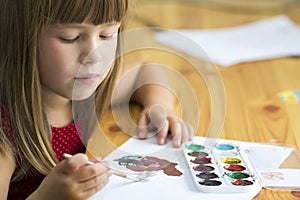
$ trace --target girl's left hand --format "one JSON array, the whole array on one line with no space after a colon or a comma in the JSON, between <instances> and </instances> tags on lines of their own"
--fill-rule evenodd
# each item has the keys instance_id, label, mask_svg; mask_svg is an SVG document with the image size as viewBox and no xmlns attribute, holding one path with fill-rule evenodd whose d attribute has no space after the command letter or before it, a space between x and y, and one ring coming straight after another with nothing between
<instances>
[{"instance_id":1,"label":"girl's left hand","mask_svg":"<svg viewBox=\"0 0 300 200\"><path fill-rule=\"evenodd\" d=\"M138 125L139 123L138 137L141 139L146 139L148 130L155 129L157 130L157 140L158 144L162 145L166 143L168 133L171 133L173 146L177 148L180 147L181 143L192 140L194 135L194 130L192 126L188 123L184 121L180 118L172 111L164 109L160 105L155 105L151 107L145 107L142 111L139 120Z\"/></svg>"}]
</instances>

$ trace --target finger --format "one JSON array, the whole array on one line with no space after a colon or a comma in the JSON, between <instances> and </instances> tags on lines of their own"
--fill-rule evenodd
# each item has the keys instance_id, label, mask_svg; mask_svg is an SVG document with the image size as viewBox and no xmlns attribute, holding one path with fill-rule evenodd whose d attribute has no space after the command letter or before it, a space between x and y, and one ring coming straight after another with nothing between
<instances>
[{"instance_id":1,"label":"finger","mask_svg":"<svg viewBox=\"0 0 300 200\"><path fill-rule=\"evenodd\" d=\"M180 122L179 122L173 118L170 117L169 120L171 133L172 137L173 145L175 147L179 147L181 143L181 126Z\"/></svg>"},{"instance_id":2,"label":"finger","mask_svg":"<svg viewBox=\"0 0 300 200\"><path fill-rule=\"evenodd\" d=\"M85 181L79 183L79 188L84 191L90 190L97 186L102 184L104 185L108 182L109 178L111 175L111 173L107 173L109 172L105 173L104 173L100 175L94 177Z\"/></svg>"},{"instance_id":3,"label":"finger","mask_svg":"<svg viewBox=\"0 0 300 200\"><path fill-rule=\"evenodd\" d=\"M89 160L94 163L98 163L102 161L102 158L100 157L95 157Z\"/></svg>"},{"instance_id":4,"label":"finger","mask_svg":"<svg viewBox=\"0 0 300 200\"><path fill-rule=\"evenodd\" d=\"M109 179L107 179L107 180L102 183L101 183L97 185L96 186L84 191L83 194L83 198L81 199L87 199L99 191L107 185L109 181Z\"/></svg>"},{"instance_id":5,"label":"finger","mask_svg":"<svg viewBox=\"0 0 300 200\"><path fill-rule=\"evenodd\" d=\"M109 173L110 169L106 166L101 163L96 163L92 165L87 165L79 169L75 172L73 177L76 182L84 182L106 173Z\"/></svg>"},{"instance_id":6,"label":"finger","mask_svg":"<svg viewBox=\"0 0 300 200\"><path fill-rule=\"evenodd\" d=\"M147 136L147 128L148 122L147 117L145 112L144 112L142 113L141 113L138 124L139 125L138 130L138 138L141 139L145 139Z\"/></svg>"},{"instance_id":7,"label":"finger","mask_svg":"<svg viewBox=\"0 0 300 200\"><path fill-rule=\"evenodd\" d=\"M186 142L188 141L189 135L189 131L187 126L186 123L182 122L184 123L181 123L181 143Z\"/></svg>"},{"instance_id":8,"label":"finger","mask_svg":"<svg viewBox=\"0 0 300 200\"><path fill-rule=\"evenodd\" d=\"M160 132L164 127L165 129L165 123L167 116L165 109L161 106L157 104L158 105L153 105L149 110L149 115L151 127L152 126L157 128L157 132Z\"/></svg>"},{"instance_id":9,"label":"finger","mask_svg":"<svg viewBox=\"0 0 300 200\"><path fill-rule=\"evenodd\" d=\"M158 136L157 138L158 144L162 145L166 143L166 139L168 134L169 127L169 123L168 120L165 119L164 125L165 124L163 128L158 132Z\"/></svg>"},{"instance_id":10,"label":"finger","mask_svg":"<svg viewBox=\"0 0 300 200\"><path fill-rule=\"evenodd\" d=\"M71 174L75 172L82 167L85 166L88 160L87 156L84 154L83 154L79 153L81 154L76 154L70 158L65 159L58 164L56 165L55 170L57 170L59 172L67 174Z\"/></svg>"},{"instance_id":11,"label":"finger","mask_svg":"<svg viewBox=\"0 0 300 200\"><path fill-rule=\"evenodd\" d=\"M192 126L192 124L191 126L188 122L187 124L188 132L188 139L190 142L193 138L195 134L194 128Z\"/></svg>"}]
</instances>

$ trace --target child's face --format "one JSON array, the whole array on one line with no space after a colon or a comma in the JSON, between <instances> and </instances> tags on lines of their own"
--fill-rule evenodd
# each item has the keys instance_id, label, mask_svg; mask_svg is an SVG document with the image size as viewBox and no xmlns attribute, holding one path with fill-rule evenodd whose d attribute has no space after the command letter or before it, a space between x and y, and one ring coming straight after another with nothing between
<instances>
[{"instance_id":1,"label":"child's face","mask_svg":"<svg viewBox=\"0 0 300 200\"><path fill-rule=\"evenodd\" d=\"M120 24L119 23L105 24L97 26L85 23L79 24L55 24L50 27L41 35L41 39L39 45L39 50L38 63L42 86L44 95L55 95L69 99L78 100L84 99L90 96L95 90L107 75L111 67L114 60L117 46L117 35Z\"/></svg>"}]
</instances>

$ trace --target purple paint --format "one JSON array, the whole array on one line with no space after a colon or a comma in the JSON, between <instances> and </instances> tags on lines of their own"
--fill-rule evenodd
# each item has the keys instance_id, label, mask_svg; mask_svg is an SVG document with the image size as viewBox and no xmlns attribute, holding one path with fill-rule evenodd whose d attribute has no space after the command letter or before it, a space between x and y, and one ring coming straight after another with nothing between
<instances>
[{"instance_id":1,"label":"purple paint","mask_svg":"<svg viewBox=\"0 0 300 200\"><path fill-rule=\"evenodd\" d=\"M212 163L211 160L211 158L205 157L203 158L196 158L193 160L191 160L192 163L199 164L208 164Z\"/></svg>"},{"instance_id":2,"label":"purple paint","mask_svg":"<svg viewBox=\"0 0 300 200\"><path fill-rule=\"evenodd\" d=\"M212 172L203 172L195 175L198 176L196 177L207 180L210 179L214 179L220 177L218 175Z\"/></svg>"}]
</instances>

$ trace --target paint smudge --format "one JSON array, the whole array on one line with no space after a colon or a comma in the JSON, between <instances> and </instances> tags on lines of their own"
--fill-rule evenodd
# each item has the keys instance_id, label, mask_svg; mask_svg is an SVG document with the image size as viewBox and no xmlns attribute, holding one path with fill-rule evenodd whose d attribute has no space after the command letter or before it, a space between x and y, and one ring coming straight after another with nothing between
<instances>
[{"instance_id":1,"label":"paint smudge","mask_svg":"<svg viewBox=\"0 0 300 200\"><path fill-rule=\"evenodd\" d=\"M224 170L225 169L229 171L243 171L247 168L243 167L245 166L233 164L229 164L229 165L224 166Z\"/></svg>"},{"instance_id":2,"label":"paint smudge","mask_svg":"<svg viewBox=\"0 0 300 200\"><path fill-rule=\"evenodd\" d=\"M200 185L209 186L218 186L222 184L222 182L221 181L213 180L203 180L205 181L200 181L199 183Z\"/></svg>"},{"instance_id":3,"label":"paint smudge","mask_svg":"<svg viewBox=\"0 0 300 200\"><path fill-rule=\"evenodd\" d=\"M240 159L236 158L221 158L221 161L226 164L240 164L242 161Z\"/></svg>"},{"instance_id":4,"label":"paint smudge","mask_svg":"<svg viewBox=\"0 0 300 200\"><path fill-rule=\"evenodd\" d=\"M233 150L235 147L233 145L227 144L216 144L215 147L216 149L221 150Z\"/></svg>"},{"instance_id":5,"label":"paint smudge","mask_svg":"<svg viewBox=\"0 0 300 200\"><path fill-rule=\"evenodd\" d=\"M195 175L198 176L196 177L203 179L207 180L208 179L212 179L220 177L217 175L217 174L209 172L203 172Z\"/></svg>"},{"instance_id":6,"label":"paint smudge","mask_svg":"<svg viewBox=\"0 0 300 200\"><path fill-rule=\"evenodd\" d=\"M229 177L233 179L242 179L250 177L251 176L247 173L243 172L231 172L227 173L225 172L224 174Z\"/></svg>"},{"instance_id":7,"label":"paint smudge","mask_svg":"<svg viewBox=\"0 0 300 200\"><path fill-rule=\"evenodd\" d=\"M193 152L189 152L188 155L194 157L203 158L209 155L207 154L209 153L204 152L200 152L194 151Z\"/></svg>"},{"instance_id":8,"label":"paint smudge","mask_svg":"<svg viewBox=\"0 0 300 200\"><path fill-rule=\"evenodd\" d=\"M198 166L194 166L193 168L195 171L206 172L213 171L215 168L211 166L203 165L196 165Z\"/></svg>"},{"instance_id":9,"label":"paint smudge","mask_svg":"<svg viewBox=\"0 0 300 200\"><path fill-rule=\"evenodd\" d=\"M211 158L205 157L203 158L194 158L196 159L189 161L196 164L208 164L212 163L211 160Z\"/></svg>"},{"instance_id":10,"label":"paint smudge","mask_svg":"<svg viewBox=\"0 0 300 200\"><path fill-rule=\"evenodd\" d=\"M139 172L148 171L156 171L163 170L164 173L169 176L181 176L182 174L183 173L176 169L176 167L177 163L173 163L166 160L155 157L145 156L147 157L137 156L123 156L122 158L116 159L113 161L118 161L120 165L125 166L129 169L133 171Z\"/></svg>"},{"instance_id":11,"label":"paint smudge","mask_svg":"<svg viewBox=\"0 0 300 200\"><path fill-rule=\"evenodd\" d=\"M234 185L239 186L243 186L252 185L253 183L254 182L247 180L243 180L240 179L230 182Z\"/></svg>"},{"instance_id":12,"label":"paint smudge","mask_svg":"<svg viewBox=\"0 0 300 200\"><path fill-rule=\"evenodd\" d=\"M204 146L203 145L195 144L190 144L185 146L187 147L186 148L193 151L200 151L204 149Z\"/></svg>"}]
</instances>

